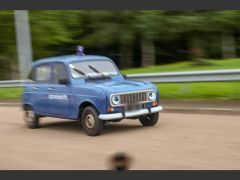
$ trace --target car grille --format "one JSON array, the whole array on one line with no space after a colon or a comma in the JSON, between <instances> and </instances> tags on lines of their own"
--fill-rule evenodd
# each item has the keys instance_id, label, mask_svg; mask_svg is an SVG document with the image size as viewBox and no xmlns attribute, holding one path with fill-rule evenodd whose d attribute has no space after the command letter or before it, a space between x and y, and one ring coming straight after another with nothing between
<instances>
[{"instance_id":1,"label":"car grille","mask_svg":"<svg viewBox=\"0 0 240 180\"><path fill-rule=\"evenodd\" d=\"M136 103L143 102L147 101L147 93L145 92L137 92L139 93L134 93L122 94L120 95L121 103L122 104L131 104Z\"/></svg>"}]
</instances>

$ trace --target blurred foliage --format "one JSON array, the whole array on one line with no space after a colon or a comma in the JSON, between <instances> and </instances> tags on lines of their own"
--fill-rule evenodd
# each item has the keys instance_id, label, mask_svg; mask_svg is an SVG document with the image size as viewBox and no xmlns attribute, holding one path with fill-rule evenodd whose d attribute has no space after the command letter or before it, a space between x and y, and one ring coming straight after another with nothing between
<instances>
[{"instance_id":1,"label":"blurred foliage","mask_svg":"<svg viewBox=\"0 0 240 180\"><path fill-rule=\"evenodd\" d=\"M33 48L33 55L35 60L41 58L51 56L69 54L75 53L76 45L83 45L86 49L86 54L95 54L104 55L112 58L121 69L133 67L143 67L182 61L193 61L192 66L210 66L208 59L235 58L240 56L240 10L210 11L169 11L155 10L121 11L99 11L95 10L87 11L72 11L60 10L58 11L29 11L30 23ZM0 79L14 79L18 73L17 62L14 19L14 11L0 11Z\"/></svg>"},{"instance_id":2,"label":"blurred foliage","mask_svg":"<svg viewBox=\"0 0 240 180\"><path fill-rule=\"evenodd\" d=\"M15 36L14 23L13 11L0 11L0 79L9 79L13 78L12 75L17 73L14 68L17 62L16 57L16 47ZM8 73L12 71L14 73Z\"/></svg>"}]
</instances>

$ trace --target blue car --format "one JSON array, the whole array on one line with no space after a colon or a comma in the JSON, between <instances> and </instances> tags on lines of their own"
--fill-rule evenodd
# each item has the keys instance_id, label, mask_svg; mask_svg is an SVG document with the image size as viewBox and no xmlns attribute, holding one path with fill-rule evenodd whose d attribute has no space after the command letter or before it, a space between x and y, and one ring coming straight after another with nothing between
<instances>
[{"instance_id":1,"label":"blue car","mask_svg":"<svg viewBox=\"0 0 240 180\"><path fill-rule=\"evenodd\" d=\"M102 132L104 124L111 122L118 122L124 119L139 119L142 126L152 126L156 124L159 118L159 111L163 110L160 104L159 92L156 86L151 83L131 80L121 73L112 60L106 57L89 55L78 54L76 55L68 55L48 58L36 61L32 64L29 76L30 81L26 83L22 97L22 104L24 111L26 123L29 128L39 128L39 119L42 117L52 117L76 120L80 120L82 127L89 137L98 135Z\"/></svg>"}]
</instances>

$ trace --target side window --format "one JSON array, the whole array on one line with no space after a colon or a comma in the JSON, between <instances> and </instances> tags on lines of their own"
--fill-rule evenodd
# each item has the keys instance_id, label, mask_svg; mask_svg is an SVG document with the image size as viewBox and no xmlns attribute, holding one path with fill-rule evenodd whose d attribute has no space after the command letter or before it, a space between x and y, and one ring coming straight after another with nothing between
<instances>
[{"instance_id":1,"label":"side window","mask_svg":"<svg viewBox=\"0 0 240 180\"><path fill-rule=\"evenodd\" d=\"M32 68L28 75L27 79L34 81L35 81L34 74L35 68Z\"/></svg>"},{"instance_id":2,"label":"side window","mask_svg":"<svg viewBox=\"0 0 240 180\"><path fill-rule=\"evenodd\" d=\"M68 80L68 75L65 65L61 63L56 63L53 68L53 83L60 84L62 83L60 83L63 79L64 81Z\"/></svg>"},{"instance_id":3,"label":"side window","mask_svg":"<svg viewBox=\"0 0 240 180\"><path fill-rule=\"evenodd\" d=\"M46 83L50 82L51 76L51 67L48 65L41 65L37 67L35 71L35 80L40 83Z\"/></svg>"}]
</instances>

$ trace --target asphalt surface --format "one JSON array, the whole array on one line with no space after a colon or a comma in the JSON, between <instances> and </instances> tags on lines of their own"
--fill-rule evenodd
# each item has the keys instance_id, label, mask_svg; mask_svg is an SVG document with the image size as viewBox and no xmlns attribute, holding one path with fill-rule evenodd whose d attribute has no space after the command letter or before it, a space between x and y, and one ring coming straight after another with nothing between
<instances>
[{"instance_id":1,"label":"asphalt surface","mask_svg":"<svg viewBox=\"0 0 240 180\"><path fill-rule=\"evenodd\" d=\"M119 123L112 123L106 125L102 135L95 137L90 137L85 135L78 122L51 118L45 118L41 119L41 128L37 129L27 129L23 120L23 113L19 107L0 107L0 170L17 169L78 169L82 170L95 169L109 169L109 159L114 153L121 152L127 153L132 159L131 169L157 170L162 169L186 170L191 169L240 169L240 115L219 115L193 114L169 113L161 113L159 123L153 127L142 127L138 121L134 120L125 120Z\"/></svg>"}]
</instances>

